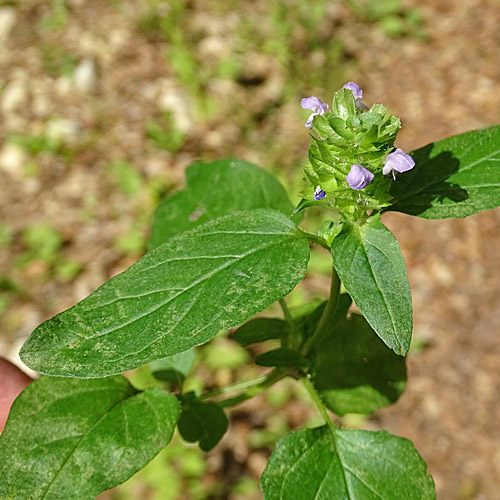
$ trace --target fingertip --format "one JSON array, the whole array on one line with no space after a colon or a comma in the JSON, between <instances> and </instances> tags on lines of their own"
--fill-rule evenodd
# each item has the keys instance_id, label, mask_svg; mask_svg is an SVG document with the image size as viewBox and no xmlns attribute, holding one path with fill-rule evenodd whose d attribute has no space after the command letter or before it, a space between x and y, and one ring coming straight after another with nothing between
<instances>
[{"instance_id":1,"label":"fingertip","mask_svg":"<svg viewBox=\"0 0 500 500\"><path fill-rule=\"evenodd\" d=\"M3 430L12 404L16 398L29 384L32 380L30 377L20 370L17 366L2 358L0 358L0 432Z\"/></svg>"}]
</instances>

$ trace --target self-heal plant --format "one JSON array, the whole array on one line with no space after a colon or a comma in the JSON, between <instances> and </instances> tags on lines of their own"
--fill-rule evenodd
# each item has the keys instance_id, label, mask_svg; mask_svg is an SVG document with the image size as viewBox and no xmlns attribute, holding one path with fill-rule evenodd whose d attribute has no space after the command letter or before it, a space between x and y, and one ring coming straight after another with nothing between
<instances>
[{"instance_id":1,"label":"self-heal plant","mask_svg":"<svg viewBox=\"0 0 500 500\"><path fill-rule=\"evenodd\" d=\"M187 188L162 201L155 214L147 254L126 271L108 281L86 299L37 327L19 352L25 364L45 375L28 387L15 402L0 441L0 499L93 499L101 492L125 481L168 444L176 427L187 442L197 442L203 451L214 447L228 428L227 410L288 377L303 383L325 423L320 427L295 431L278 442L260 481L265 500L373 500L434 500L434 482L411 442L383 431L348 430L335 426L328 411L340 416L350 413L370 414L396 401L406 387L406 360L412 333L412 303L404 261L394 235L380 222L383 212L396 211L428 219L463 217L500 206L500 125L442 140L407 154L394 146L401 122L378 103L367 109L359 104L361 88L351 82L335 93L331 108L312 96L301 103L310 111L311 143L304 171L309 185L295 210L279 181L252 164L234 159L190 165L187 170ZM239 326L231 335L242 347L264 342L265 351L254 359L257 365L273 368L261 377L205 392L187 392L182 388L194 362L194 349L222 331ZM324 248L333 257L330 295L325 301L291 309L284 298L305 277L311 244ZM163 386L137 390L120 373L146 365ZM321 206L333 218L316 233L308 232L304 212L310 206ZM278 301L284 317L253 316ZM205 188L216 181L218 191ZM350 312L353 301L361 313Z\"/></svg>"}]
</instances>

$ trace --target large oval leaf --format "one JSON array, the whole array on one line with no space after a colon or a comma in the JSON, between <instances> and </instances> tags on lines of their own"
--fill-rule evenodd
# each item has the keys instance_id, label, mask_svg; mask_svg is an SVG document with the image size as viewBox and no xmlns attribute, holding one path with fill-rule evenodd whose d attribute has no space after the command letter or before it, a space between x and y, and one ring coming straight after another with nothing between
<instances>
[{"instance_id":1,"label":"large oval leaf","mask_svg":"<svg viewBox=\"0 0 500 500\"><path fill-rule=\"evenodd\" d=\"M346 289L365 318L382 340L399 355L405 355L409 349L412 331L412 311L411 294L406 272L406 266L397 241L390 231L380 222L379 217L372 217L368 222L359 225L346 223L341 231L333 240L331 245L333 262L336 270Z\"/></svg>"},{"instance_id":2,"label":"large oval leaf","mask_svg":"<svg viewBox=\"0 0 500 500\"><path fill-rule=\"evenodd\" d=\"M152 249L167 241L172 236L206 222L237 210L251 210L261 208L268 208L280 211L287 215L292 213L293 207L283 186L271 175L257 166L243 160L233 159L225 159L208 163L198 162L191 164L186 170L187 188L160 202L154 216L149 248Z\"/></svg>"},{"instance_id":3,"label":"large oval leaf","mask_svg":"<svg viewBox=\"0 0 500 500\"><path fill-rule=\"evenodd\" d=\"M313 374L313 382L326 406L335 413L341 416L347 413L358 413L369 414L396 401L406 388L406 369L405 358L397 355L379 339L363 317L354 313L349 319L343 319L332 326L332 332L321 344L314 359Z\"/></svg>"},{"instance_id":4,"label":"large oval leaf","mask_svg":"<svg viewBox=\"0 0 500 500\"><path fill-rule=\"evenodd\" d=\"M290 292L304 277L309 256L308 240L287 217L276 211L262 209L249 212L236 212L177 235L145 256L126 271L112 279L80 303L39 326L22 347L20 356L28 366L44 374L88 378L108 376L141 366L151 361L182 352L207 341L221 330L236 326Z\"/></svg>"},{"instance_id":5,"label":"large oval leaf","mask_svg":"<svg viewBox=\"0 0 500 500\"><path fill-rule=\"evenodd\" d=\"M122 483L144 466L163 448L170 442L180 411L177 400L173 395L153 387L138 394L123 376L97 380L84 380L43 377L30 385L14 402L6 427L0 438L0 497L36 500L94 499L101 492Z\"/></svg>"},{"instance_id":6,"label":"large oval leaf","mask_svg":"<svg viewBox=\"0 0 500 500\"><path fill-rule=\"evenodd\" d=\"M394 204L386 209L407 213L428 219L460 218L500 206L500 125L484 129L467 132L426 146L413 152L412 155L416 163L413 169L402 174L397 174L397 180L392 184L391 193L395 199Z\"/></svg>"},{"instance_id":7,"label":"large oval leaf","mask_svg":"<svg viewBox=\"0 0 500 500\"><path fill-rule=\"evenodd\" d=\"M326 427L299 430L279 441L262 476L261 483L265 500L435 500L435 492L432 477L426 473L426 465L410 441L390 434L384 431L377 432L337 429L333 431Z\"/></svg>"}]
</instances>

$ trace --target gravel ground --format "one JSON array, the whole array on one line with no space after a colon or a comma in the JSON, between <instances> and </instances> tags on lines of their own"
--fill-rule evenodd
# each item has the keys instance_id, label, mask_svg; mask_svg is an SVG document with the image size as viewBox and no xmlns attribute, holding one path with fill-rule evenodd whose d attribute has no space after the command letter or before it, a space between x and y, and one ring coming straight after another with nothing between
<instances>
[{"instance_id":1,"label":"gravel ground","mask_svg":"<svg viewBox=\"0 0 500 500\"><path fill-rule=\"evenodd\" d=\"M20 344L39 322L74 304L116 273L128 267L141 253L141 244L125 249L116 242L132 230L146 238L148 221L158 196L182 184L184 167L196 158L239 157L281 170L282 178L294 179L290 168L305 158L308 140L295 97L315 93L327 101L335 88L318 88L306 74L294 74L293 91L287 83L290 72L268 53L247 48L237 37L242 18L260 28L262 38L271 27L258 24L267 2L245 2L234 10L198 1L190 2L185 24L198 58L210 67L234 49L239 66L235 76L209 78L202 90L216 109L207 117L197 110L193 92L188 92L164 54L169 44L152 30L145 34L137 30L137 21L145 11L147 3L67 0L66 18L54 16L51 2L28 0L0 4L0 220L7 235L0 245L0 276L16 283L24 291L13 295L0 320L0 352L14 360ZM500 262L500 210L496 210L460 220L430 222L398 214L386 215L385 222L398 238L406 260L414 297L415 335L428 346L409 358L409 388L399 402L369 418L366 428L382 428L411 439L427 462L441 500L496 500L500 470L500 335ZM338 2L329 2L317 31L343 42L339 65L331 69L333 81L355 80L365 89L365 102L381 102L404 121L398 145L407 151L446 136L500 123L500 2L492 0L428 0L403 3L405 11L418 6L426 36L390 37L375 23L360 19ZM231 452L228 479L245 471L259 477L267 455L247 452L244 445L248 425L241 417L259 410L259 398L235 413L233 428L218 449L209 455L210 470L217 470ZM26 251L25 227L45 221L58 230L62 240L56 261L32 259L22 266L16 264ZM159 149L146 135L146 120L159 118L166 110L185 140L175 153ZM118 159L133 163L143 184L131 197L119 188L109 166ZM28 150L7 140L14 135L46 136L59 140L57 152ZM311 414L298 402L292 410L291 424L297 428ZM56 275L59 261L78 261L74 275ZM312 293L324 288L324 281L307 281ZM321 50L311 55L319 67L325 62ZM293 43L301 45L300 27L293 31Z\"/></svg>"}]
</instances>

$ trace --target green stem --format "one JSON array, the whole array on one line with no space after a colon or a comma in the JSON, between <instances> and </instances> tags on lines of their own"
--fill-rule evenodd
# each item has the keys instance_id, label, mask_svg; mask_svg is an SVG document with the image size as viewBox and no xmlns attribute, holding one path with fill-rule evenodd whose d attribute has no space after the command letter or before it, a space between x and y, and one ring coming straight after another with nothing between
<instances>
[{"instance_id":1,"label":"green stem","mask_svg":"<svg viewBox=\"0 0 500 500\"><path fill-rule=\"evenodd\" d=\"M330 296L319 322L313 334L306 341L302 349L302 354L306 356L315 348L317 347L325 335L329 330L332 319L336 310L340 293L340 286L341 282L335 269L332 267L332 278L331 283Z\"/></svg>"},{"instance_id":2,"label":"green stem","mask_svg":"<svg viewBox=\"0 0 500 500\"><path fill-rule=\"evenodd\" d=\"M260 384L267 379L267 376L262 376L256 378L241 382L236 383L231 385L211 391L200 396L198 400L205 400L211 398L230 392L234 392L248 388Z\"/></svg>"},{"instance_id":3,"label":"green stem","mask_svg":"<svg viewBox=\"0 0 500 500\"><path fill-rule=\"evenodd\" d=\"M293 319L287 305L285 300L283 298L279 300L279 303L281 307L284 314L284 316L287 322L293 327L294 324Z\"/></svg>"},{"instance_id":4,"label":"green stem","mask_svg":"<svg viewBox=\"0 0 500 500\"><path fill-rule=\"evenodd\" d=\"M320 397L313 385L309 379L304 376L301 380L306 389L316 405L322 417L334 435L335 436L334 432L336 428L329 416L327 410Z\"/></svg>"},{"instance_id":5,"label":"green stem","mask_svg":"<svg viewBox=\"0 0 500 500\"><path fill-rule=\"evenodd\" d=\"M286 335L281 341L281 346L285 348L292 347L297 348L295 336L295 325L292 317L288 307L285 300L283 298L278 301L282 309L285 319L289 326L289 335Z\"/></svg>"},{"instance_id":6,"label":"green stem","mask_svg":"<svg viewBox=\"0 0 500 500\"><path fill-rule=\"evenodd\" d=\"M253 385L238 395L216 402L222 407L234 406L254 397L284 378L288 375L288 371L278 368L276 368L266 376L262 377L262 381Z\"/></svg>"}]
</instances>

